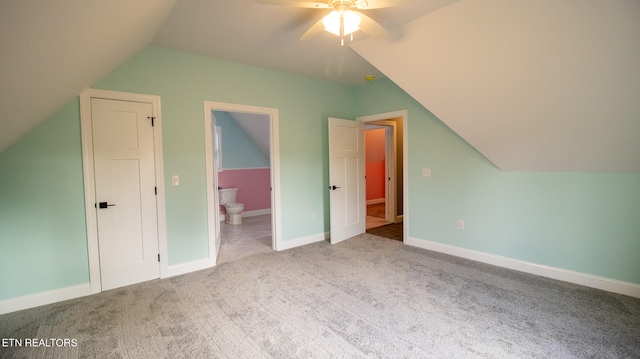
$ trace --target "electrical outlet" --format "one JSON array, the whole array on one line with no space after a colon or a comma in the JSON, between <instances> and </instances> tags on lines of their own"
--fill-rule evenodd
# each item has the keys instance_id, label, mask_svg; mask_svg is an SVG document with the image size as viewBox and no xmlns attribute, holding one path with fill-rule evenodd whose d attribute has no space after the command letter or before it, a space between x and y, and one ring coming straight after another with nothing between
<instances>
[{"instance_id":1,"label":"electrical outlet","mask_svg":"<svg viewBox=\"0 0 640 359\"><path fill-rule=\"evenodd\" d=\"M464 230L464 220L459 219L457 223L457 228L460 230Z\"/></svg>"},{"instance_id":2,"label":"electrical outlet","mask_svg":"<svg viewBox=\"0 0 640 359\"><path fill-rule=\"evenodd\" d=\"M311 214L312 220L317 220L317 212L312 212L312 216Z\"/></svg>"},{"instance_id":3,"label":"electrical outlet","mask_svg":"<svg viewBox=\"0 0 640 359\"><path fill-rule=\"evenodd\" d=\"M173 175L172 178L172 186L178 186L180 182L179 176L177 175Z\"/></svg>"},{"instance_id":4,"label":"electrical outlet","mask_svg":"<svg viewBox=\"0 0 640 359\"><path fill-rule=\"evenodd\" d=\"M422 173L424 178L425 177L431 177L431 169L429 168L423 168Z\"/></svg>"}]
</instances>

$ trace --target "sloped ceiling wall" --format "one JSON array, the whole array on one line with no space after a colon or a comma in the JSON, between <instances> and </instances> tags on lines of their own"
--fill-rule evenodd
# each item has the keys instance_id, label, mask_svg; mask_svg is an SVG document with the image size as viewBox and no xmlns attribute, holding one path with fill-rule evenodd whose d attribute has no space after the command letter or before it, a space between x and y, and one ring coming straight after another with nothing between
<instances>
[{"instance_id":1,"label":"sloped ceiling wall","mask_svg":"<svg viewBox=\"0 0 640 359\"><path fill-rule=\"evenodd\" d=\"M229 114L231 118L235 120L238 125L240 126L267 158L270 158L270 121L269 116L259 114L235 112L230 112Z\"/></svg>"},{"instance_id":2,"label":"sloped ceiling wall","mask_svg":"<svg viewBox=\"0 0 640 359\"><path fill-rule=\"evenodd\" d=\"M50 0L32 0L28 1L0 1L0 153L33 129L72 98L126 61L149 44L175 5L177 0L112 0L106 1Z\"/></svg>"},{"instance_id":3,"label":"sloped ceiling wall","mask_svg":"<svg viewBox=\"0 0 640 359\"><path fill-rule=\"evenodd\" d=\"M501 169L511 171L567 171L640 173L640 0L535 0L463 0L416 20L380 39L370 39L351 44L352 48L422 104Z\"/></svg>"}]
</instances>

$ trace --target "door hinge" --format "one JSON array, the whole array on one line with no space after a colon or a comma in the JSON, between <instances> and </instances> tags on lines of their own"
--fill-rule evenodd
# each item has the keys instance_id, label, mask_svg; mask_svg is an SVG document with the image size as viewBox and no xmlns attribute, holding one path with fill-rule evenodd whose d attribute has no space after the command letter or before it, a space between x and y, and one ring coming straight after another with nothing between
<instances>
[{"instance_id":1,"label":"door hinge","mask_svg":"<svg viewBox=\"0 0 640 359\"><path fill-rule=\"evenodd\" d=\"M154 187L154 191L155 195L159 194L157 192L157 187Z\"/></svg>"},{"instance_id":2,"label":"door hinge","mask_svg":"<svg viewBox=\"0 0 640 359\"><path fill-rule=\"evenodd\" d=\"M158 262L160 262L160 255L158 252Z\"/></svg>"},{"instance_id":3,"label":"door hinge","mask_svg":"<svg viewBox=\"0 0 640 359\"><path fill-rule=\"evenodd\" d=\"M154 124L156 117L152 116L150 116L147 118L151 120L152 128L154 125Z\"/></svg>"}]
</instances>

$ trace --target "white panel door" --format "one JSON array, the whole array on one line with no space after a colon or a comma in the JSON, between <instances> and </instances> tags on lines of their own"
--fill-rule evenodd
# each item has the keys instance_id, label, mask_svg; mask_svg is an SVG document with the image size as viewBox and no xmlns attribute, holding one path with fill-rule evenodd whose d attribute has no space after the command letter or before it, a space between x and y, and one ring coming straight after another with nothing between
<instances>
[{"instance_id":1,"label":"white panel door","mask_svg":"<svg viewBox=\"0 0 640 359\"><path fill-rule=\"evenodd\" d=\"M100 99L91 99L95 173L95 183L101 280L102 290L106 290L144 281L159 277L160 268L158 259L159 255L154 154L154 140L152 122L152 104L146 103Z\"/></svg>"},{"instance_id":2,"label":"white panel door","mask_svg":"<svg viewBox=\"0 0 640 359\"><path fill-rule=\"evenodd\" d=\"M364 209L365 193L364 132L363 123L358 121L329 118L329 131L330 213L331 228L330 233L330 242L334 244L365 232L366 222L366 214Z\"/></svg>"}]
</instances>

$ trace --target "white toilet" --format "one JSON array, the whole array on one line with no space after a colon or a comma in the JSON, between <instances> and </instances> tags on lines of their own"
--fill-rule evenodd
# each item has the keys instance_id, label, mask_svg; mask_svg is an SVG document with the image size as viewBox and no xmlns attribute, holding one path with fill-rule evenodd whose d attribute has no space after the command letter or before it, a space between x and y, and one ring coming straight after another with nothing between
<instances>
[{"instance_id":1,"label":"white toilet","mask_svg":"<svg viewBox=\"0 0 640 359\"><path fill-rule=\"evenodd\" d=\"M236 198L238 189L236 188L220 188L219 191L219 204L225 206L226 212L226 223L234 225L238 225L242 223L242 219L241 214L244 209L244 204L236 202Z\"/></svg>"}]
</instances>

